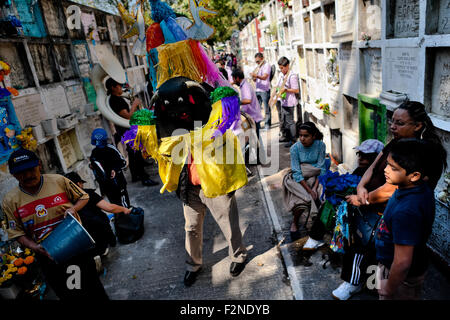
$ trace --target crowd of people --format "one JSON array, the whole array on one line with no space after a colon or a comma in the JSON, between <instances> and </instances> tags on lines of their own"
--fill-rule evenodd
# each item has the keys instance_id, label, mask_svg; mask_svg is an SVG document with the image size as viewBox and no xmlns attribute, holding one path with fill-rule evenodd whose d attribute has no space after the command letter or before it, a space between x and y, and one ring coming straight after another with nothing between
<instances>
[{"instance_id":1,"label":"crowd of people","mask_svg":"<svg viewBox=\"0 0 450 320\"><path fill-rule=\"evenodd\" d=\"M372 139L364 141L360 146L355 147L359 158L358 167L352 174L362 176L355 194L346 196L344 201L348 202L350 235L345 242L341 275L342 284L331 293L335 299L346 300L363 289L369 265L378 265L378 291L380 299L420 299L425 275L428 263L426 244L431 233L435 211L434 196L433 192L442 173L447 168L447 154L422 103L407 100L395 110L389 127L394 138L385 146L379 141ZM290 231L293 240L297 239L299 217L303 214L316 213L315 219L309 232L308 239L301 250L314 250L325 244L323 238L326 233L319 208L323 204L319 199L318 180L327 170L322 135L313 122L305 122L297 126L298 141L290 148L291 160L291 171L283 180L285 192L289 194L287 205L291 210L293 217ZM296 189L292 187L293 180L297 185Z\"/></svg>"},{"instance_id":2,"label":"crowd of people","mask_svg":"<svg viewBox=\"0 0 450 320\"><path fill-rule=\"evenodd\" d=\"M355 148L358 158L358 167L351 173L361 179L354 194L346 195L343 201L348 204L350 237L345 243L341 276L342 284L331 293L334 298L345 301L364 287L367 266L375 264L379 266L379 299L419 299L427 267L427 254L426 245L434 219L434 189L446 165L447 154L422 103L407 100L395 110L389 128L394 138L386 145L375 139L368 139ZM127 165L125 158L112 142L119 143L125 129L116 125L116 134L112 137L101 127L92 132L91 142L94 147L90 157L90 166L99 185L101 196L92 189L83 189L85 181L75 172L65 176L41 173L39 158L33 152L23 149L12 152L8 163L10 172L19 181L19 186L8 193L3 200L2 208L8 220L9 236L36 253L46 279L60 299L83 298L109 299L99 279L93 257L107 254L108 247L116 245L116 238L105 212L129 215L132 211L124 171ZM294 110L298 103L299 85L298 75L290 71L290 60L283 56L278 60L279 76L275 86L270 86L275 73L261 52L254 55L257 67L247 78L242 68L238 68L235 56L223 54L216 57L215 61L223 77L238 88L240 109L253 119L257 137L260 137L261 123L266 130L273 125L271 109L275 106L278 113L280 141L290 148L291 168L283 179L284 203L293 216L290 231L292 242L300 239L299 222L302 215L313 216L314 220L302 250L311 251L325 245L324 236L328 231L320 218L324 203L322 195L326 191L320 180L330 169L322 133L313 122L294 121ZM177 192L183 202L183 209L186 222L186 272L183 283L188 287L193 285L202 266L202 225L208 207L228 241L231 260L230 274L237 277L244 269L248 253L243 243L234 191L215 197L205 196L203 175L191 161L180 174ZM75 257L63 264L56 264L41 243L69 213L83 224L96 241L96 248ZM106 82L111 110L129 120L141 102L138 98L130 106L122 96L122 85L110 79ZM139 181L146 187L160 184L150 179L144 168L147 164L141 153L126 145L132 182ZM66 284L66 266L77 264L82 270L82 290L68 290ZM36 212L35 207L37 202L45 204L45 211Z\"/></svg>"}]
</instances>

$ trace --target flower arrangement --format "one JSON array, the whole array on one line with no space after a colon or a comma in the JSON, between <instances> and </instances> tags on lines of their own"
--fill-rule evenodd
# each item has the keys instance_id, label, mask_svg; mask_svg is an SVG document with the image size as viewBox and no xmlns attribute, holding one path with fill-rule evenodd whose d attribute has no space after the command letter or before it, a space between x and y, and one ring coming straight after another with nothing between
<instances>
[{"instance_id":1,"label":"flower arrangement","mask_svg":"<svg viewBox=\"0 0 450 320\"><path fill-rule=\"evenodd\" d=\"M29 150L34 151L37 149L37 142L33 135L32 134L32 129L33 128L29 127L23 129L20 134L16 136L17 140L21 141L20 142L22 147Z\"/></svg>"},{"instance_id":2,"label":"flower arrangement","mask_svg":"<svg viewBox=\"0 0 450 320\"><path fill-rule=\"evenodd\" d=\"M315 102L318 108L323 111L323 113L334 117L337 113L337 111L331 111L328 103L323 103L321 98L315 101Z\"/></svg>"},{"instance_id":3,"label":"flower arrangement","mask_svg":"<svg viewBox=\"0 0 450 320\"><path fill-rule=\"evenodd\" d=\"M325 199L329 201L333 206L335 206L342 202L345 198L345 196L350 195L354 193L359 182L361 177L354 175L348 173L341 175L337 172L332 172L328 170L324 175L318 177L319 181L323 187L323 192L321 196L321 200Z\"/></svg>"},{"instance_id":4,"label":"flower arrangement","mask_svg":"<svg viewBox=\"0 0 450 320\"><path fill-rule=\"evenodd\" d=\"M33 284L33 281L36 275L36 270L34 254L31 250L27 248L24 252L13 254L9 254L7 253L1 256L0 257L0 287L10 287L13 283L18 284L21 288L26 288Z\"/></svg>"},{"instance_id":5,"label":"flower arrangement","mask_svg":"<svg viewBox=\"0 0 450 320\"><path fill-rule=\"evenodd\" d=\"M361 40L366 41L365 45L366 43L367 47L369 43L369 40L371 40L371 35L368 34L364 32L362 32L361 35Z\"/></svg>"},{"instance_id":6,"label":"flower arrangement","mask_svg":"<svg viewBox=\"0 0 450 320\"><path fill-rule=\"evenodd\" d=\"M11 69L9 64L5 62L0 60L0 81L3 81L5 76L9 75Z\"/></svg>"},{"instance_id":7,"label":"flower arrangement","mask_svg":"<svg viewBox=\"0 0 450 320\"><path fill-rule=\"evenodd\" d=\"M290 0L279 0L277 1L281 4L282 8L291 8L292 6L290 2Z\"/></svg>"}]
</instances>

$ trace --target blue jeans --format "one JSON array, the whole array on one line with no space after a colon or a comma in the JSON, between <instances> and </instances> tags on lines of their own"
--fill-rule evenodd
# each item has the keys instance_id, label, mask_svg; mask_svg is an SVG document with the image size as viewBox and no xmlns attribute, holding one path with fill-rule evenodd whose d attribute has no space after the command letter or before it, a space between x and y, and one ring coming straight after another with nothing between
<instances>
[{"instance_id":1,"label":"blue jeans","mask_svg":"<svg viewBox=\"0 0 450 320\"><path fill-rule=\"evenodd\" d=\"M265 118L265 126L270 126L271 124L271 111L269 105L270 93L270 89L269 91L262 92L264 91L257 91L256 94L259 104L262 106L264 102Z\"/></svg>"}]
</instances>

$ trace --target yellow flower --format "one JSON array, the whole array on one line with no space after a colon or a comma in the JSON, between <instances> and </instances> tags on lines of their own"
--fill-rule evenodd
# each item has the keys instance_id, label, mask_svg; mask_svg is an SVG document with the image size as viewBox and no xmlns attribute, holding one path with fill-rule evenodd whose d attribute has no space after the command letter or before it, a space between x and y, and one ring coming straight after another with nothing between
<instances>
[{"instance_id":1,"label":"yellow flower","mask_svg":"<svg viewBox=\"0 0 450 320\"><path fill-rule=\"evenodd\" d=\"M12 275L10 274L8 274L7 278L8 280L12 278Z\"/></svg>"}]
</instances>

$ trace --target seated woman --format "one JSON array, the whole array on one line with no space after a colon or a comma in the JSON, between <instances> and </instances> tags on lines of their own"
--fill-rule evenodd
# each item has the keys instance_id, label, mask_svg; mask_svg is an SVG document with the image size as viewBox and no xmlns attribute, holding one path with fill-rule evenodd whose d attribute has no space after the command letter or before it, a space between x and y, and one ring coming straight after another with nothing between
<instances>
[{"instance_id":1,"label":"seated woman","mask_svg":"<svg viewBox=\"0 0 450 320\"><path fill-rule=\"evenodd\" d=\"M320 206L319 199L322 190L317 177L326 172L325 155L325 145L322 140L323 136L314 123L310 122L306 122L297 126L297 135L299 139L290 149L291 163L291 171L283 179L283 190L285 206L293 213L293 220L290 228L291 238L293 241L299 238L298 225L300 216L304 212L308 212L309 215L318 213L318 207Z\"/></svg>"}]
</instances>

